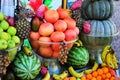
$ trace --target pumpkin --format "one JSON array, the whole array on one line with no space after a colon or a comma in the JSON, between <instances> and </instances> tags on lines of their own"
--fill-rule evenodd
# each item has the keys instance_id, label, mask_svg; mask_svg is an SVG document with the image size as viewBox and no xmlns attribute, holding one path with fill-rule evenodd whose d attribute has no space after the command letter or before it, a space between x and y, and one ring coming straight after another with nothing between
<instances>
[{"instance_id":1,"label":"pumpkin","mask_svg":"<svg viewBox=\"0 0 120 80\"><path fill-rule=\"evenodd\" d=\"M113 35L114 37L116 33L117 35L117 30L116 26L112 21L108 20L99 21L97 20L92 20L88 22L90 22L90 24L91 30L89 34L86 34L82 31L79 36L81 40L84 44L85 46L91 49L99 49L100 45L102 47L106 45L111 44L111 43L113 39Z\"/></svg>"},{"instance_id":2,"label":"pumpkin","mask_svg":"<svg viewBox=\"0 0 120 80\"><path fill-rule=\"evenodd\" d=\"M14 66L13 69L14 73L15 71L16 76L20 78L22 80L31 80L35 78L39 73L41 68L40 69L41 65L39 58L35 55L34 54L30 56L27 55L23 52L19 52L14 61L13 66Z\"/></svg>"},{"instance_id":3,"label":"pumpkin","mask_svg":"<svg viewBox=\"0 0 120 80\"><path fill-rule=\"evenodd\" d=\"M86 66L89 60L89 54L87 50L85 49L87 48L81 47L75 47L73 46L69 51L68 57L67 60L67 65L70 66L71 66L76 69L82 68Z\"/></svg>"},{"instance_id":4,"label":"pumpkin","mask_svg":"<svg viewBox=\"0 0 120 80\"><path fill-rule=\"evenodd\" d=\"M113 0L93 0L95 1L89 0L85 0L83 1L82 10L82 14L83 18L89 20L87 19L92 20L104 20L110 18L112 16L114 8L114 4Z\"/></svg>"}]
</instances>

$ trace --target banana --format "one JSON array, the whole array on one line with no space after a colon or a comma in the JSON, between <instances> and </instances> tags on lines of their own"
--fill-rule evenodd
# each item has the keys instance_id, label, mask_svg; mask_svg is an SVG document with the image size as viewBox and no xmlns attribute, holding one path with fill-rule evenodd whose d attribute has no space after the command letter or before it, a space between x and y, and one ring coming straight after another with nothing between
<instances>
[{"instance_id":1,"label":"banana","mask_svg":"<svg viewBox=\"0 0 120 80\"><path fill-rule=\"evenodd\" d=\"M48 70L45 76L42 80L50 80L50 74Z\"/></svg>"},{"instance_id":2,"label":"banana","mask_svg":"<svg viewBox=\"0 0 120 80\"><path fill-rule=\"evenodd\" d=\"M111 51L107 54L106 59L106 61L107 65L113 69L115 68L114 64L113 64Z\"/></svg>"},{"instance_id":3,"label":"banana","mask_svg":"<svg viewBox=\"0 0 120 80\"><path fill-rule=\"evenodd\" d=\"M75 45L78 47L83 46L83 44L81 40L78 40L74 42L74 46Z\"/></svg>"},{"instance_id":4,"label":"banana","mask_svg":"<svg viewBox=\"0 0 120 80\"><path fill-rule=\"evenodd\" d=\"M103 51L110 50L112 48L110 47L112 46L108 45L104 47Z\"/></svg>"},{"instance_id":5,"label":"banana","mask_svg":"<svg viewBox=\"0 0 120 80\"><path fill-rule=\"evenodd\" d=\"M95 60L93 67L92 66L92 71L96 71L99 66L99 65Z\"/></svg>"},{"instance_id":6,"label":"banana","mask_svg":"<svg viewBox=\"0 0 120 80\"><path fill-rule=\"evenodd\" d=\"M89 74L93 72L93 70L91 69L87 69L86 71L85 69L85 74Z\"/></svg>"},{"instance_id":7,"label":"banana","mask_svg":"<svg viewBox=\"0 0 120 80\"><path fill-rule=\"evenodd\" d=\"M72 76L79 78L83 76L84 75L84 71L83 71L79 73L74 70L72 66L68 68L69 71Z\"/></svg>"},{"instance_id":8,"label":"banana","mask_svg":"<svg viewBox=\"0 0 120 80\"><path fill-rule=\"evenodd\" d=\"M32 55L32 50L30 50L27 46L23 46L23 50L25 54L26 52L26 55L30 55L28 56Z\"/></svg>"},{"instance_id":9,"label":"banana","mask_svg":"<svg viewBox=\"0 0 120 80\"><path fill-rule=\"evenodd\" d=\"M104 50L102 53L101 58L103 63L104 62L106 61L106 56L109 51L110 50Z\"/></svg>"},{"instance_id":10,"label":"banana","mask_svg":"<svg viewBox=\"0 0 120 80\"><path fill-rule=\"evenodd\" d=\"M106 67L107 65L107 64L103 62L101 65L101 67Z\"/></svg>"},{"instance_id":11,"label":"banana","mask_svg":"<svg viewBox=\"0 0 120 80\"><path fill-rule=\"evenodd\" d=\"M118 69L118 61L114 53L111 53L112 61L114 65L114 69Z\"/></svg>"},{"instance_id":12,"label":"banana","mask_svg":"<svg viewBox=\"0 0 120 80\"><path fill-rule=\"evenodd\" d=\"M57 74L53 74L53 78L56 80L62 80L66 77L68 76L68 71L64 71L64 72L58 75Z\"/></svg>"}]
</instances>

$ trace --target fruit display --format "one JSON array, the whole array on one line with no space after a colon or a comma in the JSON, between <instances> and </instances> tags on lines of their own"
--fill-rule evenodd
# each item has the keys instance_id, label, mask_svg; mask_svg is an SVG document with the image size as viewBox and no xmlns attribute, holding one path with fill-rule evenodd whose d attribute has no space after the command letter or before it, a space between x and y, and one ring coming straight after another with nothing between
<instances>
[{"instance_id":1,"label":"fruit display","mask_svg":"<svg viewBox=\"0 0 120 80\"><path fill-rule=\"evenodd\" d=\"M26 53L21 51L21 52L18 53L17 56L14 61L13 66L14 64L13 71L15 72L16 76L20 78L22 80L29 80L33 79L38 75L41 68L41 63L39 59L36 55L32 55L30 56L26 55Z\"/></svg>"},{"instance_id":2,"label":"fruit display","mask_svg":"<svg viewBox=\"0 0 120 80\"><path fill-rule=\"evenodd\" d=\"M35 52L42 57L47 58L58 58L59 60L62 64L66 63L67 59L68 50L72 47L73 43L77 38L79 33L79 29L80 28L76 27L76 21L69 16L69 12L67 10L60 8L56 9L58 10L46 10L43 16L43 17L42 21L41 19L38 20L37 18L32 20L31 22L32 26L30 33L30 42L32 47L36 50ZM40 23L41 22L43 23Z\"/></svg>"},{"instance_id":3,"label":"fruit display","mask_svg":"<svg viewBox=\"0 0 120 80\"><path fill-rule=\"evenodd\" d=\"M113 13L114 5L113 0L76 0L67 5L70 2L66 0L62 0L62 5L56 9L52 9L50 4L51 4L59 0L28 0L30 1L24 0L15 0L16 8L14 13L14 17L5 16L4 13L0 12L0 80L57 80L116 80L116 77L118 77L119 62L116 55L115 56L115 51L112 47L112 42L114 38L119 32L119 31L113 21L109 20Z\"/></svg>"},{"instance_id":4,"label":"fruit display","mask_svg":"<svg viewBox=\"0 0 120 80\"><path fill-rule=\"evenodd\" d=\"M112 16L114 9L114 2L113 1L115 0L103 0L97 1L99 0L85 0L83 1L82 10L82 17L88 20L92 20L90 19L95 20L104 20L110 18Z\"/></svg>"}]
</instances>

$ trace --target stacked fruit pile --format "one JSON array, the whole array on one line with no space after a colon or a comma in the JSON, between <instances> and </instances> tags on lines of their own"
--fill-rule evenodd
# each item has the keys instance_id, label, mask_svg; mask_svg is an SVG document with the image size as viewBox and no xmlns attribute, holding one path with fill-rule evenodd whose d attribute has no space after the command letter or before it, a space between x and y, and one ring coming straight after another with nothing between
<instances>
[{"instance_id":1,"label":"stacked fruit pile","mask_svg":"<svg viewBox=\"0 0 120 80\"><path fill-rule=\"evenodd\" d=\"M31 44L33 48L37 50L37 53L41 56L45 58L49 58L53 57L54 58L58 58L58 56L60 60L64 60L61 62L63 63L67 61L63 59L66 59L67 57L68 51L66 51L72 47L72 41L73 43L75 39L77 39L79 32L79 30L77 26L76 28L76 24L75 20L70 17L68 11L64 9L60 8L56 10L49 10L45 11L44 16L42 20L43 21L40 25L38 18L36 18L33 20L32 21L32 31L30 33ZM67 46L62 46L65 44ZM60 50L61 52L59 56L59 54ZM37 28L36 26L37 24ZM36 46L37 44L37 48ZM63 47L60 47L61 46Z\"/></svg>"}]
</instances>

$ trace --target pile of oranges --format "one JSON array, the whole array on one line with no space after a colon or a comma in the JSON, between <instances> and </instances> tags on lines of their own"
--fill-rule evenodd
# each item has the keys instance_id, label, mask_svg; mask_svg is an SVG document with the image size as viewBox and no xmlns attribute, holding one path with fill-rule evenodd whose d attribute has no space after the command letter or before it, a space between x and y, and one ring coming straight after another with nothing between
<instances>
[{"instance_id":1,"label":"pile of oranges","mask_svg":"<svg viewBox=\"0 0 120 80\"><path fill-rule=\"evenodd\" d=\"M95 71L94 71L90 74L86 74L86 75L81 77L81 80L115 80L116 76L115 71L112 69L108 67L102 67L104 68L99 68Z\"/></svg>"}]
</instances>

